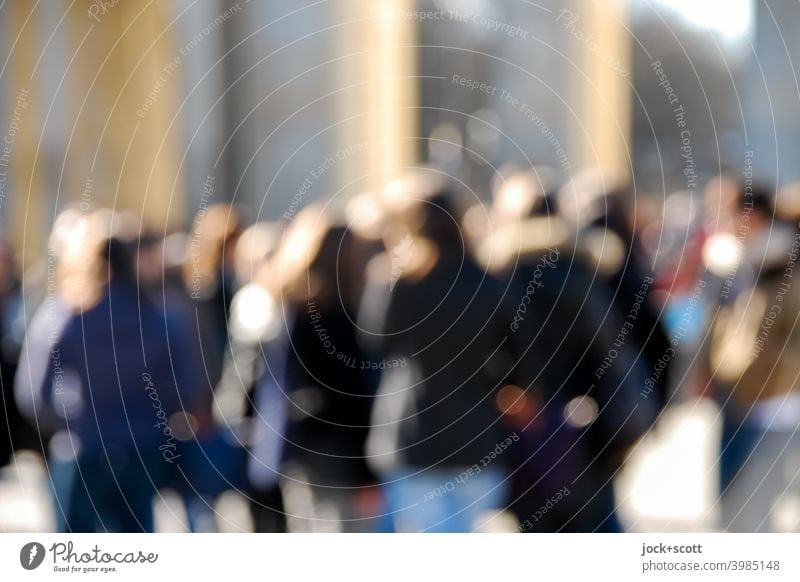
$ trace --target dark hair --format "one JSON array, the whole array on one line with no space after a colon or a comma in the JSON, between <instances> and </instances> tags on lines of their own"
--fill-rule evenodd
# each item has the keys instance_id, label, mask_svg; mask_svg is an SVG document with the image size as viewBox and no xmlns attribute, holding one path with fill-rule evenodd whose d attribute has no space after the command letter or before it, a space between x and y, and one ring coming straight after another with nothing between
<instances>
[{"instance_id":1,"label":"dark hair","mask_svg":"<svg viewBox=\"0 0 800 582\"><path fill-rule=\"evenodd\" d=\"M460 249L463 244L462 235L460 227L462 217L460 205L458 205L455 192L449 189L442 189L427 200L419 202L416 210L420 216L416 233L434 242L441 252L448 252Z\"/></svg>"},{"instance_id":2,"label":"dark hair","mask_svg":"<svg viewBox=\"0 0 800 582\"><path fill-rule=\"evenodd\" d=\"M744 183L740 184L739 195L739 207L740 211L750 210L751 209L768 217L772 216L774 208L774 190L769 184L756 182L749 186Z\"/></svg>"},{"instance_id":3,"label":"dark hair","mask_svg":"<svg viewBox=\"0 0 800 582\"><path fill-rule=\"evenodd\" d=\"M117 279L121 279L129 281L133 280L133 267L132 252L129 243L117 237L109 237L101 248L101 259L107 263L110 269L112 278Z\"/></svg>"}]
</instances>

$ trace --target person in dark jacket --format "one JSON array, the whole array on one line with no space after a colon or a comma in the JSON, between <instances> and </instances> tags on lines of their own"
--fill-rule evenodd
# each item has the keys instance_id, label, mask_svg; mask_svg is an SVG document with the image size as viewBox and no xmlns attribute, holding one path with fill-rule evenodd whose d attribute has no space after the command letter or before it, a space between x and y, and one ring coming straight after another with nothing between
<instances>
[{"instance_id":1,"label":"person in dark jacket","mask_svg":"<svg viewBox=\"0 0 800 582\"><path fill-rule=\"evenodd\" d=\"M335 226L319 208L312 206L299 213L283 239L276 269L286 307L286 328L289 332L284 346L274 346L287 357L282 372L287 402L286 432L283 453L282 487L289 531L368 531L373 529L374 478L365 461L364 446L368 431L372 401L370 371L365 366L368 362L358 342L355 322L363 267L358 258L358 246L352 234L343 226ZM269 397L263 385L259 395ZM268 382L274 393L274 382Z\"/></svg>"},{"instance_id":2,"label":"person in dark jacket","mask_svg":"<svg viewBox=\"0 0 800 582\"><path fill-rule=\"evenodd\" d=\"M651 427L660 403L642 394L649 368L633 331L640 322L620 310L608 281L608 264L618 265L624 257L623 245L612 240L590 243L589 238L560 216L550 204L527 204L529 211L498 225L482 247L481 255L502 280L509 280L518 303L512 308L511 343L515 354L514 383L502 389L501 406L522 438L513 458L515 465L511 507L523 524L523 531L599 531L612 532L621 529L615 514L613 479L630 447ZM535 188L517 180L511 184L515 189Z\"/></svg>"},{"instance_id":3,"label":"person in dark jacket","mask_svg":"<svg viewBox=\"0 0 800 582\"><path fill-rule=\"evenodd\" d=\"M15 451L26 448L35 450L39 448L33 429L20 413L14 396L13 389L22 338L22 334L18 328L22 319L22 302L20 280L17 274L11 247L6 241L0 239L0 418L5 426L4 430L0 431L0 468L13 459Z\"/></svg>"},{"instance_id":4,"label":"person in dark jacket","mask_svg":"<svg viewBox=\"0 0 800 582\"><path fill-rule=\"evenodd\" d=\"M460 226L460 210L453 191L434 177L421 175L407 178L396 213L395 232L387 231L388 254L370 264L370 282L361 311L374 348L385 363L375 409L369 449L371 463L381 473L396 531L462 532L482 528L492 512L504 509L507 490L505 462L518 437L506 428L496 402L497 393L512 362L505 344L509 321L504 306L504 291L501 283L483 271L468 252Z\"/></svg>"},{"instance_id":5,"label":"person in dark jacket","mask_svg":"<svg viewBox=\"0 0 800 582\"><path fill-rule=\"evenodd\" d=\"M771 187L757 184L753 186L742 184L739 191L739 211L745 225L738 234L744 237L734 270L739 278L729 297L722 297L710 327L706 367L713 379L714 394L721 408L722 426L721 450L719 454L721 529L735 532L773 532L796 531L796 523L786 520L786 506L798 495L797 460L800 449L798 430L800 419L800 330L797 323L800 310L800 286L795 277L796 261L800 248L800 234L795 223L787 223L775 217L775 198Z\"/></svg>"},{"instance_id":6,"label":"person in dark jacket","mask_svg":"<svg viewBox=\"0 0 800 582\"><path fill-rule=\"evenodd\" d=\"M130 531L153 531L152 500L169 466L180 462L169 418L181 408L181 388L191 384L187 379L189 363L183 352L186 341L153 306L138 296L127 247L121 239L110 235L109 215L95 214L78 221L70 238L70 246L60 258L57 294L45 300L29 326L14 389L21 409L40 428L55 434L50 441L49 466L54 492L58 530L63 532Z\"/></svg>"},{"instance_id":7,"label":"person in dark jacket","mask_svg":"<svg viewBox=\"0 0 800 582\"><path fill-rule=\"evenodd\" d=\"M228 427L237 440L240 448L248 453L246 491L255 531L261 533L277 533L287 531L279 482L287 405L283 387L287 344L283 308L279 301L279 291L273 265L279 234L277 227L266 223L257 223L243 232L235 251L237 281L243 283L231 301L229 328L229 342L220 382L215 390L214 419L219 426Z\"/></svg>"}]
</instances>

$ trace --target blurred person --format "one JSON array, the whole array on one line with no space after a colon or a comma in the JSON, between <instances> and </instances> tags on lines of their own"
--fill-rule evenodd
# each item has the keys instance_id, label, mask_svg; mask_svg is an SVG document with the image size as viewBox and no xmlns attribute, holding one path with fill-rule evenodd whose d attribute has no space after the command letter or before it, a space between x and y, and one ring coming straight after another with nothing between
<instances>
[{"instance_id":1,"label":"blurred person","mask_svg":"<svg viewBox=\"0 0 800 582\"><path fill-rule=\"evenodd\" d=\"M647 364L639 355L642 347L630 330L632 325L616 301L608 278L620 271L626 253L623 242L610 232L587 231L598 217L591 205L573 207L577 221L564 219L563 190L555 204L532 205L528 214L495 230L480 251L497 275L511 282L512 296L520 298L513 312L510 327L516 362L512 376L515 383L505 386L498 396L498 404L522 437L516 452L511 507L529 531L618 531L621 527L616 517L612 481L629 449L654 422L659 402L640 392L647 378ZM551 507L544 517L534 519L548 503ZM589 202L595 202L596 196L581 194ZM625 305L626 312L636 304Z\"/></svg>"},{"instance_id":2,"label":"blurred person","mask_svg":"<svg viewBox=\"0 0 800 582\"><path fill-rule=\"evenodd\" d=\"M775 219L773 194L767 186L739 187L739 215L747 226L742 231L737 264L734 269L739 283L730 296L722 297L718 314L711 323L708 362L723 416L723 434L720 457L722 527L726 530L742 532L767 531L798 531L798 524L792 516L791 505L800 493L797 459L800 454L800 438L797 429L800 424L800 331L796 323L800 308L800 286L795 279L795 264L800 247L797 226Z\"/></svg>"},{"instance_id":3,"label":"blurred person","mask_svg":"<svg viewBox=\"0 0 800 582\"><path fill-rule=\"evenodd\" d=\"M775 209L776 217L788 223L800 224L800 182L793 182L780 188L775 200Z\"/></svg>"},{"instance_id":4,"label":"blurred person","mask_svg":"<svg viewBox=\"0 0 800 582\"><path fill-rule=\"evenodd\" d=\"M183 307L188 305L184 284L175 269L182 269L185 262L186 255L185 251L180 252L179 256L175 256L176 251L175 242L179 244L185 244L186 233L173 233L164 237L150 232L146 232L137 238L135 245L135 273L137 282L142 292L148 296L154 304L161 306L166 310L179 310Z\"/></svg>"},{"instance_id":5,"label":"blurred person","mask_svg":"<svg viewBox=\"0 0 800 582\"><path fill-rule=\"evenodd\" d=\"M209 390L205 415L210 410L211 390L219 381L227 339L227 322L230 305L236 286L234 257L237 240L241 233L241 217L236 207L229 204L219 203L201 209L196 216L187 241L187 251L183 268L184 282L196 315L196 324L198 332L194 348L201 360Z\"/></svg>"},{"instance_id":6,"label":"blurred person","mask_svg":"<svg viewBox=\"0 0 800 582\"><path fill-rule=\"evenodd\" d=\"M679 398L703 396L710 379L707 368L703 363L707 358L707 343L702 340L708 325L707 320L721 293L727 294L740 283L736 268L739 186L731 175L724 172L712 178L703 189L701 203L696 205L691 192L677 192L670 195L664 203L664 236L675 238L677 242L668 263L658 274L655 287L664 304L662 320L669 337L677 340L674 367L684 370L680 386L674 386Z\"/></svg>"},{"instance_id":7,"label":"blurred person","mask_svg":"<svg viewBox=\"0 0 800 582\"><path fill-rule=\"evenodd\" d=\"M656 274L649 262L633 223L635 215L636 199L625 189L621 187L593 199L595 219L578 234L580 248L598 267L596 271L598 282L603 284L611 295L611 300L618 316L625 318L626 343L639 352L648 370L658 370L657 374L651 373L646 390L660 409L668 402L672 385L671 371L674 367L670 349L672 345L654 299L654 286Z\"/></svg>"},{"instance_id":8,"label":"blurred person","mask_svg":"<svg viewBox=\"0 0 800 582\"><path fill-rule=\"evenodd\" d=\"M105 210L58 226L51 244L62 242L66 245L59 252L56 293L47 297L32 320L26 336L14 389L21 409L41 431L50 434L48 466L53 487L58 531L67 532L125 531L153 531L152 502L158 487L162 486L167 467L180 459L169 424L170 415L180 409L181 391L192 384L186 377L190 364L185 352L186 338L165 327L163 316L145 299L139 298L133 273L132 260L125 233L118 231L123 219Z\"/></svg>"},{"instance_id":9,"label":"blurred person","mask_svg":"<svg viewBox=\"0 0 800 582\"><path fill-rule=\"evenodd\" d=\"M214 413L216 424L230 428L239 446L249 450L247 465L247 494L255 531L268 533L285 532L286 526L279 480L286 422L287 401L282 386L287 343L284 328L284 311L280 302L280 290L272 261L279 242L278 225L257 222L243 232L236 245L235 254L236 278L243 284L232 298L229 325L230 337L221 379L215 390Z\"/></svg>"},{"instance_id":10,"label":"blurred person","mask_svg":"<svg viewBox=\"0 0 800 582\"><path fill-rule=\"evenodd\" d=\"M461 229L461 208L455 191L431 173L419 171L388 187L396 218L386 233L388 252L371 262L361 318L373 351L383 364L368 450L372 467L381 475L395 532L468 532L481 528L493 513L504 509L507 501L507 451L519 438L504 426L494 398L513 362L504 343L508 321L501 283L485 272L468 251Z\"/></svg>"},{"instance_id":11,"label":"blurred person","mask_svg":"<svg viewBox=\"0 0 800 582\"><path fill-rule=\"evenodd\" d=\"M501 227L510 223L516 223L532 215L542 213L547 202L546 194L553 188L554 180L553 171L549 168L540 167L526 170L513 170L509 168L505 169L505 175L498 178L498 183L493 191L492 205L490 211L494 226Z\"/></svg>"},{"instance_id":12,"label":"blurred person","mask_svg":"<svg viewBox=\"0 0 800 582\"><path fill-rule=\"evenodd\" d=\"M17 355L15 359L19 364L19 354L23 345L29 324L45 303L54 305L59 278L59 263L70 247L68 236L85 216L75 207L68 207L56 216L48 245L46 256L36 261L25 270L19 282L19 309L13 318L9 317L4 323L11 325L5 329L9 336L6 341L16 344ZM8 406L12 415L15 409L18 413L17 418L21 423L15 432L23 437L31 449L43 456L47 456L47 444L53 433L45 426L34 426L26 414L21 413L14 389L16 378L17 365L13 365L14 375L6 386L10 399ZM19 443L24 447L26 443Z\"/></svg>"},{"instance_id":13,"label":"blurred person","mask_svg":"<svg viewBox=\"0 0 800 582\"><path fill-rule=\"evenodd\" d=\"M363 352L357 338L356 319L364 266L360 259L360 243L349 229L334 224L320 208L312 205L297 215L282 240L275 271L280 282L287 315L286 360L281 374L288 407L281 484L289 531L370 531L376 527L374 516L378 501L373 476L366 464L364 446L368 431L372 401L371 362Z\"/></svg>"},{"instance_id":14,"label":"blurred person","mask_svg":"<svg viewBox=\"0 0 800 582\"><path fill-rule=\"evenodd\" d=\"M189 237L184 233L173 233L164 238L145 232L136 242L135 256L136 278L141 294L149 299L159 311L165 326L186 338L193 351L192 360L198 364L192 368L190 397L182 401L182 410L170 417L170 427L177 444L177 450L183 461L180 466L170 466L164 485L180 493L186 511L188 531L217 531L213 502L219 493L229 487L226 479L233 478L231 466L226 460L243 459L234 455L226 455L230 451L216 439L217 433L210 427L209 396L210 390L202 388L206 381L204 353L215 354L211 348L203 350L205 341L216 334L224 333L208 321L211 302L205 303L194 289L187 289L185 280ZM198 302L203 306L196 310Z\"/></svg>"},{"instance_id":15,"label":"blurred person","mask_svg":"<svg viewBox=\"0 0 800 582\"><path fill-rule=\"evenodd\" d=\"M691 193L687 191L676 191L660 201L654 195L635 202L634 220L631 226L634 238L633 250L643 258L639 263L640 271L655 279L648 287L644 304L644 330L653 330L644 343L651 369L658 370L655 391L665 397L664 405L676 405L688 398L694 398L702 392L702 386L707 380L697 355L703 340L707 308L709 304L705 286L707 282L698 269L702 267L699 257L684 255L687 239L691 238L700 221L692 212ZM680 265L682 261L693 266L676 270L676 263Z\"/></svg>"},{"instance_id":16,"label":"blurred person","mask_svg":"<svg viewBox=\"0 0 800 582\"><path fill-rule=\"evenodd\" d=\"M243 218L237 207L225 202L201 207L194 219L191 230L185 238L186 249L180 265L184 287L182 316L189 328L189 348L193 359L199 367L197 397L176 423L176 434L183 459L182 471L174 476L173 484L183 497L191 531L212 532L217 530L214 502L223 491L244 487L246 480L246 456L231 428L215 422L213 416L214 391L220 382L228 341L228 321L231 302L236 290L235 255L236 244L241 234ZM167 281L171 280L172 272L167 272Z\"/></svg>"},{"instance_id":17,"label":"blurred person","mask_svg":"<svg viewBox=\"0 0 800 582\"><path fill-rule=\"evenodd\" d=\"M20 284L11 246L6 240L0 240L0 417L3 421L4 428L0 433L0 468L11 460L15 450L24 449L39 449L31 426L21 414L14 397L13 387L23 335L19 333L23 317L23 311Z\"/></svg>"}]
</instances>

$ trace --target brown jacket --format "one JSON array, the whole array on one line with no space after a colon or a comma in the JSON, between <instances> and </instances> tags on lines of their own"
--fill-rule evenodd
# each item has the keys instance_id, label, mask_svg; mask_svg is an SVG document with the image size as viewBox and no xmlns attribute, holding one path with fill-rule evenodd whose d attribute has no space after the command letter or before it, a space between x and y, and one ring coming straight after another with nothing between
<instances>
[{"instance_id":1,"label":"brown jacket","mask_svg":"<svg viewBox=\"0 0 800 582\"><path fill-rule=\"evenodd\" d=\"M733 392L734 399L740 404L748 406L760 400L797 390L800 386L800 263L794 265L800 245L799 235L788 241L789 237L779 234L771 245L780 243L780 251L767 251L763 266L759 265L761 271L753 288L740 292L734 301L722 307L712 326L710 353L711 371L719 385Z\"/></svg>"}]
</instances>

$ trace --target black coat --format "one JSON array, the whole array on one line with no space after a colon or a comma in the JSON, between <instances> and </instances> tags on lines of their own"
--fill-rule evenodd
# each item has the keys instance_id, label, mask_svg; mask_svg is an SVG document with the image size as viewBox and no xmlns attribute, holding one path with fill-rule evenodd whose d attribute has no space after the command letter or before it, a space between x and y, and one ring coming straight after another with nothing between
<instances>
[{"instance_id":1,"label":"black coat","mask_svg":"<svg viewBox=\"0 0 800 582\"><path fill-rule=\"evenodd\" d=\"M423 279L401 278L391 290L388 286L379 292L387 296L379 350L387 361L404 361L408 367L389 367L384 372L377 404L384 412L380 419L386 426L375 428L392 437L385 437L376 464L383 468L444 466L459 467L472 466L491 453L510 433L496 404L496 395L513 364L508 343L510 319L502 284L484 271L468 257L444 256ZM502 458L494 461L502 465Z\"/></svg>"},{"instance_id":2,"label":"black coat","mask_svg":"<svg viewBox=\"0 0 800 582\"><path fill-rule=\"evenodd\" d=\"M325 304L312 301L296 308L290 333L285 372L285 387L289 402L284 453L287 462L298 463L313 473L315 482L336 486L357 486L369 482L371 478L364 456L364 444L368 433L372 399L369 378L370 372L362 368L367 360L362 353L356 340L356 328L352 319L336 301Z\"/></svg>"}]
</instances>

